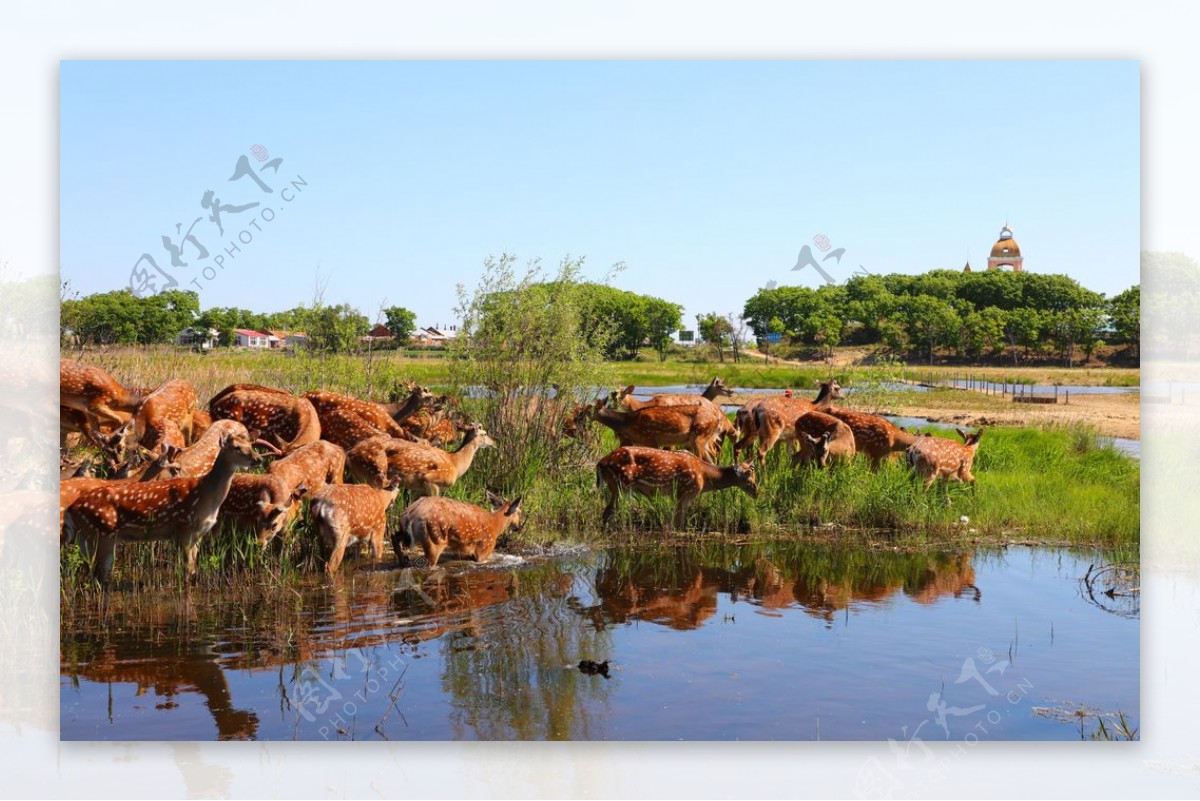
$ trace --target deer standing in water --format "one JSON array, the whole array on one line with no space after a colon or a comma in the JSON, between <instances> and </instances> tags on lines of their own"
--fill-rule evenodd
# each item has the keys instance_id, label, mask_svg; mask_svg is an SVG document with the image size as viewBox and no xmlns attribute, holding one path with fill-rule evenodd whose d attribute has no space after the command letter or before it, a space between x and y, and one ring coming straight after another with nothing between
<instances>
[{"instance_id":1,"label":"deer standing in water","mask_svg":"<svg viewBox=\"0 0 1200 801\"><path fill-rule=\"evenodd\" d=\"M918 437L906 450L906 458L909 465L920 478L924 479L923 488L927 491L935 480L955 480L974 485L975 479L971 472L974 459L982 433L982 428L970 434L960 429L955 429L963 440L962 444L940 437Z\"/></svg>"},{"instance_id":2,"label":"deer standing in water","mask_svg":"<svg viewBox=\"0 0 1200 801\"><path fill-rule=\"evenodd\" d=\"M337 572L343 560L347 547L364 541L370 544L373 560L377 562L382 558L384 537L386 533L387 512L399 492L401 481L399 476L392 474L383 488L360 485L341 484L328 486L313 496L310 511L318 537L327 555L325 570L329 576Z\"/></svg>"},{"instance_id":3,"label":"deer standing in water","mask_svg":"<svg viewBox=\"0 0 1200 801\"><path fill-rule=\"evenodd\" d=\"M200 541L215 525L220 507L229 491L235 471L256 464L258 460L247 432L228 433L222 437L220 452L211 471L203 477L105 485L83 493L67 510L64 520L68 537L78 542L92 561L93 576L105 584L111 575L115 541L134 541L171 540L186 557L187 575L194 576Z\"/></svg>"},{"instance_id":4,"label":"deer standing in water","mask_svg":"<svg viewBox=\"0 0 1200 801\"><path fill-rule=\"evenodd\" d=\"M674 522L675 528L683 528L686 511L701 493L735 487L743 490L753 498L757 496L757 484L754 466L750 463L721 467L716 466L687 453L665 451L652 448L631 446L619 448L601 459L597 464L597 485L605 484L609 493L609 500L602 514L602 525L607 524L615 509L618 497L622 491L630 491L647 496L673 494L676 499Z\"/></svg>"},{"instance_id":5,"label":"deer standing in water","mask_svg":"<svg viewBox=\"0 0 1200 801\"><path fill-rule=\"evenodd\" d=\"M488 491L487 498L492 507L490 511L468 503L446 498L424 497L409 505L402 514L397 531L393 536L393 547L398 557L404 547L419 546L432 566L436 566L443 552L449 549L451 553L468 556L478 563L490 558L502 533L510 527L519 530L522 524L521 497L511 502Z\"/></svg>"}]
</instances>

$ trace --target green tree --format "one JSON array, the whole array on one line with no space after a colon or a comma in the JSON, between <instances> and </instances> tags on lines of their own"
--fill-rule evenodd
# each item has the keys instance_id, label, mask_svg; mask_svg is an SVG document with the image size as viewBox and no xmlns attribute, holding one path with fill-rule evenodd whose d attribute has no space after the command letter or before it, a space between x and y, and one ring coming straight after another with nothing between
<instances>
[{"instance_id":1,"label":"green tree","mask_svg":"<svg viewBox=\"0 0 1200 801\"><path fill-rule=\"evenodd\" d=\"M727 318L721 316L714 312L706 314L697 315L697 329L702 341L714 345L718 353L719 361L724 362L724 350L728 342L729 335L732 331L732 326Z\"/></svg>"},{"instance_id":2,"label":"green tree","mask_svg":"<svg viewBox=\"0 0 1200 801\"><path fill-rule=\"evenodd\" d=\"M397 306L391 306L383 310L386 318L386 326L391 334L399 343L404 343L409 340L415 328L416 314L406 308Z\"/></svg>"},{"instance_id":3,"label":"green tree","mask_svg":"<svg viewBox=\"0 0 1200 801\"><path fill-rule=\"evenodd\" d=\"M1140 337L1141 323L1140 316L1141 298L1140 285L1135 285L1109 300L1107 308L1110 324L1116 341L1131 344L1134 349L1135 354L1140 352Z\"/></svg>"}]
</instances>

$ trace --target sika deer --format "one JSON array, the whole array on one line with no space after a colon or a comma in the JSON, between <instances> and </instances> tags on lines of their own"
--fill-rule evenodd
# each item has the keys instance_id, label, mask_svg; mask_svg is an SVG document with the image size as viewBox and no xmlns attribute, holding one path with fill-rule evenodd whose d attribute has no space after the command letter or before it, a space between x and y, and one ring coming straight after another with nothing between
<instances>
[{"instance_id":1,"label":"sika deer","mask_svg":"<svg viewBox=\"0 0 1200 801\"><path fill-rule=\"evenodd\" d=\"M197 404L197 395L193 385L182 379L172 379L163 383L143 399L133 414L133 439L142 447L154 452L166 445L173 445L183 449L192 438L193 417Z\"/></svg>"},{"instance_id":2,"label":"sika deer","mask_svg":"<svg viewBox=\"0 0 1200 801\"><path fill-rule=\"evenodd\" d=\"M284 454L320 439L321 431L319 419L315 409L307 399L297 397L283 391L267 389L240 389L235 385L222 391L210 402L209 406L213 419L233 419L261 432L264 438L273 442Z\"/></svg>"},{"instance_id":3,"label":"sika deer","mask_svg":"<svg viewBox=\"0 0 1200 801\"><path fill-rule=\"evenodd\" d=\"M799 446L795 424L799 417L815 409L823 410L829 407L832 401L843 397L840 386L834 379L818 383L819 393L815 400L811 401L802 398L774 397L759 403L752 413L752 425L758 440L758 456L760 461L765 460L766 455L779 440L785 442L794 454Z\"/></svg>"},{"instance_id":4,"label":"sika deer","mask_svg":"<svg viewBox=\"0 0 1200 801\"><path fill-rule=\"evenodd\" d=\"M307 487L302 484L290 488L281 477L268 474L250 474L242 473L234 475L229 491L220 508L220 516L223 521L252 528L255 532L260 546L264 546L294 520L299 510L299 501L307 492Z\"/></svg>"},{"instance_id":5,"label":"sika deer","mask_svg":"<svg viewBox=\"0 0 1200 801\"><path fill-rule=\"evenodd\" d=\"M143 397L126 389L109 374L98 367L85 365L69 359L60 358L60 405L83 413L89 422L90 427L100 430L117 428L130 419L136 407Z\"/></svg>"},{"instance_id":6,"label":"sika deer","mask_svg":"<svg viewBox=\"0 0 1200 801\"><path fill-rule=\"evenodd\" d=\"M438 496L444 490L454 485L470 467L479 449L495 446L495 442L479 424L469 426L462 443L456 452L447 452L434 447L388 437L376 437L362 442L347 453L347 465L352 476L359 481L378 488L394 474L398 476L403 486L417 494Z\"/></svg>"},{"instance_id":7,"label":"sika deer","mask_svg":"<svg viewBox=\"0 0 1200 801\"><path fill-rule=\"evenodd\" d=\"M894 453L905 451L908 447L921 438L908 433L881 417L847 409L829 407L821 411L837 418L848 425L852 430L857 452L865 454L870 460L872 469L876 469Z\"/></svg>"},{"instance_id":8,"label":"sika deer","mask_svg":"<svg viewBox=\"0 0 1200 801\"><path fill-rule=\"evenodd\" d=\"M955 480L974 485L975 479L971 472L973 462L982 433L982 428L971 435L960 429L955 429L964 442L960 444L951 440L939 437L918 437L906 450L906 458L908 463L918 476L924 479L924 489L928 490L935 480Z\"/></svg>"},{"instance_id":9,"label":"sika deer","mask_svg":"<svg viewBox=\"0 0 1200 801\"><path fill-rule=\"evenodd\" d=\"M348 545L366 541L370 543L373 559L377 562L382 558L384 536L386 532L387 511L397 496L401 484L399 476L391 475L385 488L345 484L328 486L313 496L310 507L310 512L319 538L327 554L326 573L332 575L338 571Z\"/></svg>"},{"instance_id":10,"label":"sika deer","mask_svg":"<svg viewBox=\"0 0 1200 801\"><path fill-rule=\"evenodd\" d=\"M376 429L377 433L405 439L414 439L400 423L431 402L434 397L427 389L415 385L405 403L379 404L324 390L311 391L302 396L311 402L316 410L321 424L322 438L346 448L352 447L358 440L346 444L338 440L336 431L339 426L329 425L335 421L339 423L357 418ZM341 413L333 417L335 411Z\"/></svg>"},{"instance_id":11,"label":"sika deer","mask_svg":"<svg viewBox=\"0 0 1200 801\"><path fill-rule=\"evenodd\" d=\"M621 489L644 495L673 494L676 499L674 522L675 528L683 528L686 510L701 493L735 487L742 489L753 498L757 496L757 484L754 466L750 463L725 467L714 466L688 453L665 451L643 447L621 447L599 460L596 467L598 487L602 482L607 486L610 497L602 515L602 524L607 524L614 510Z\"/></svg>"},{"instance_id":12,"label":"sika deer","mask_svg":"<svg viewBox=\"0 0 1200 801\"><path fill-rule=\"evenodd\" d=\"M84 493L67 509L65 525L69 537L79 542L92 561L94 577L106 584L111 574L114 547L117 540L130 541L172 540L186 556L188 576L194 575L200 541L213 527L237 469L254 465L258 461L248 434L240 432L222 436L220 453L211 471L202 478L187 478L101 486Z\"/></svg>"},{"instance_id":13,"label":"sika deer","mask_svg":"<svg viewBox=\"0 0 1200 801\"><path fill-rule=\"evenodd\" d=\"M443 552L449 548L451 553L468 556L478 563L490 559L501 534L511 526L518 531L522 524L521 497L511 502L488 491L487 498L492 507L490 511L468 503L446 498L424 497L407 506L401 517L398 530L393 534L393 548L399 558L403 547L419 546L432 566L436 566Z\"/></svg>"},{"instance_id":14,"label":"sika deer","mask_svg":"<svg viewBox=\"0 0 1200 801\"><path fill-rule=\"evenodd\" d=\"M721 430L720 419L725 416L719 411L696 404L688 406L664 406L644 407L636 411L624 412L613 411L601 400L594 406L593 419L613 430L621 444L657 448L676 446L685 448L698 456L712 461L716 455L716 440Z\"/></svg>"},{"instance_id":15,"label":"sika deer","mask_svg":"<svg viewBox=\"0 0 1200 801\"><path fill-rule=\"evenodd\" d=\"M220 420L215 422L189 447L182 449L169 446L163 450L171 454L170 462L174 464L176 471L175 477L200 477L210 472L220 451L222 438L230 434L248 434L254 446L266 448L276 454L280 453L274 446L258 438L257 432L248 432L242 424L233 420ZM142 476L142 480L148 481L158 479L160 472L153 464Z\"/></svg>"},{"instance_id":16,"label":"sika deer","mask_svg":"<svg viewBox=\"0 0 1200 801\"><path fill-rule=\"evenodd\" d=\"M856 450L853 433L849 426L837 418L819 411L813 410L802 415L796 420L795 427L796 440L799 444L799 449L793 456L792 463L793 467L815 461L820 468L826 468L834 459L848 463L853 460Z\"/></svg>"},{"instance_id":17,"label":"sika deer","mask_svg":"<svg viewBox=\"0 0 1200 801\"><path fill-rule=\"evenodd\" d=\"M302 485L308 488L309 494L314 494L329 485L342 484L347 454L340 447L322 440L299 448L283 458L272 462L267 469L268 474L279 477L290 491Z\"/></svg>"},{"instance_id":18,"label":"sika deer","mask_svg":"<svg viewBox=\"0 0 1200 801\"><path fill-rule=\"evenodd\" d=\"M616 390L611 395L612 405L619 405L626 411L635 411L650 406L679 406L696 404L699 397L714 403L722 396L732 396L732 389L719 377L715 377L699 396L679 393L654 395L648 401L639 401L632 397L635 387L631 385L622 390Z\"/></svg>"}]
</instances>

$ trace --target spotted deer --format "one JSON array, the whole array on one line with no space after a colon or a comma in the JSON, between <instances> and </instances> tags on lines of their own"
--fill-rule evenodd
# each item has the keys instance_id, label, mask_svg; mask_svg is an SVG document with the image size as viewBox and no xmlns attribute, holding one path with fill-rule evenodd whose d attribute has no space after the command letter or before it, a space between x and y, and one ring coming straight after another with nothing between
<instances>
[{"instance_id":1,"label":"spotted deer","mask_svg":"<svg viewBox=\"0 0 1200 801\"><path fill-rule=\"evenodd\" d=\"M419 546L432 566L436 566L442 554L448 549L451 553L472 558L476 563L488 560L494 552L499 537L510 527L519 530L522 524L521 497L511 502L488 491L487 498L492 510L487 510L469 503L441 497L426 497L418 499L405 509L400 519L398 529L393 535L393 548L399 558L405 547Z\"/></svg>"},{"instance_id":2,"label":"spotted deer","mask_svg":"<svg viewBox=\"0 0 1200 801\"><path fill-rule=\"evenodd\" d=\"M716 457L716 445L721 429L720 419L725 416L717 409L696 404L684 406L652 406L640 408L636 411L621 412L610 409L605 401L596 401L592 415L594 420L614 431L621 445L641 446L654 448L681 447L712 462Z\"/></svg>"},{"instance_id":3,"label":"spotted deer","mask_svg":"<svg viewBox=\"0 0 1200 801\"><path fill-rule=\"evenodd\" d=\"M404 403L380 404L325 390L313 390L302 396L311 402L316 410L321 424L322 438L346 448L353 447L359 440L349 441L339 441L343 426L348 422L359 420L374 429L377 433L405 439L415 439L401 423L434 400L433 394L423 387L414 386Z\"/></svg>"},{"instance_id":4,"label":"spotted deer","mask_svg":"<svg viewBox=\"0 0 1200 801\"><path fill-rule=\"evenodd\" d=\"M156 476L161 473L172 476L177 474L177 465L171 462L172 452L164 452L153 460L145 463L139 468L134 468L128 462L114 476L107 478L99 478L87 476L77 476L60 479L60 546L65 545L68 539L65 523L66 510L81 496L91 490L101 487L133 483L153 479L153 475L148 479L143 478L152 470Z\"/></svg>"},{"instance_id":5,"label":"spotted deer","mask_svg":"<svg viewBox=\"0 0 1200 801\"><path fill-rule=\"evenodd\" d=\"M281 477L275 475L239 473L234 475L227 495L220 507L220 517L223 522L252 529L255 533L260 546L264 546L294 520L299 511L299 503L309 489L303 484L290 488Z\"/></svg>"},{"instance_id":6,"label":"spotted deer","mask_svg":"<svg viewBox=\"0 0 1200 801\"><path fill-rule=\"evenodd\" d=\"M310 401L279 390L265 389L226 388L210 401L209 410L213 419L232 419L260 432L264 439L273 443L285 454L320 439L321 430L318 416Z\"/></svg>"},{"instance_id":7,"label":"spotted deer","mask_svg":"<svg viewBox=\"0 0 1200 801\"><path fill-rule=\"evenodd\" d=\"M152 452L156 452L167 444L182 448L191 441L193 426L193 416L197 406L197 394L195 389L188 381L181 379L172 379L164 382L142 399L133 414L132 441Z\"/></svg>"},{"instance_id":8,"label":"spotted deer","mask_svg":"<svg viewBox=\"0 0 1200 801\"><path fill-rule=\"evenodd\" d=\"M613 513L621 491L630 491L647 496L673 494L676 499L674 522L675 528L683 528L686 511L701 493L735 487L743 490L753 498L758 496L755 468L752 463L720 467L710 464L689 453L665 451L646 447L628 446L619 448L601 459L597 464L597 485L606 485L610 497L602 515L602 524L607 524Z\"/></svg>"},{"instance_id":9,"label":"spotted deer","mask_svg":"<svg viewBox=\"0 0 1200 801\"><path fill-rule=\"evenodd\" d=\"M835 400L843 399L842 389L837 380L817 381L818 395L812 400L787 396L774 396L757 400L743 406L736 416L736 424L740 437L733 448L735 461L753 440L757 440L759 459L764 459L766 454L782 438L794 452L796 447L794 425L799 416L816 408L825 409Z\"/></svg>"},{"instance_id":10,"label":"spotted deer","mask_svg":"<svg viewBox=\"0 0 1200 801\"><path fill-rule=\"evenodd\" d=\"M347 546L365 541L370 544L373 560L377 562L382 558L388 510L398 494L401 484L400 477L393 474L382 488L345 484L328 486L312 497L310 509L316 532L326 554L326 573L331 575L337 572L342 562Z\"/></svg>"},{"instance_id":11,"label":"spotted deer","mask_svg":"<svg viewBox=\"0 0 1200 801\"><path fill-rule=\"evenodd\" d=\"M170 454L170 462L175 466L175 475L169 477L200 477L210 472L220 451L222 438L230 434L247 434L255 447L262 447L277 455L279 451L270 444L258 438L257 432L248 432L242 424L233 420L220 420L215 422L191 445L185 448L166 446L165 451ZM161 476L161 468L152 464L143 476L143 480L153 480Z\"/></svg>"},{"instance_id":12,"label":"spotted deer","mask_svg":"<svg viewBox=\"0 0 1200 801\"><path fill-rule=\"evenodd\" d=\"M99 367L85 365L70 359L60 358L60 405L82 413L88 422L89 427L103 431L110 431L121 426L130 418L143 397L125 388L108 373Z\"/></svg>"},{"instance_id":13,"label":"spotted deer","mask_svg":"<svg viewBox=\"0 0 1200 801\"><path fill-rule=\"evenodd\" d=\"M836 379L818 382L819 390L817 397L812 401L803 398L773 397L759 403L752 413L752 426L758 441L758 457L760 461L765 460L767 453L779 442L783 441L794 455L799 446L795 425L800 416L815 409L823 410L829 407L832 401L842 398L841 388Z\"/></svg>"},{"instance_id":14,"label":"spotted deer","mask_svg":"<svg viewBox=\"0 0 1200 801\"><path fill-rule=\"evenodd\" d=\"M611 405L620 407L626 411L636 411L647 406L692 405L697 403L698 397L716 403L718 398L724 396L732 396L733 390L719 377L715 377L699 396L679 393L669 393L653 395L648 401L640 401L632 397L635 388L632 384L621 390L614 391L611 395Z\"/></svg>"},{"instance_id":15,"label":"spotted deer","mask_svg":"<svg viewBox=\"0 0 1200 801\"><path fill-rule=\"evenodd\" d=\"M314 494L329 485L342 484L346 461L346 452L334 444L321 440L302 447L292 452L283 458L273 461L267 468L268 474L279 477L287 487L293 490L301 485L305 486L310 494Z\"/></svg>"},{"instance_id":16,"label":"spotted deer","mask_svg":"<svg viewBox=\"0 0 1200 801\"><path fill-rule=\"evenodd\" d=\"M846 463L851 462L856 454L856 447L853 433L849 426L837 418L816 410L801 415L795 422L795 438L800 448L793 454L792 463L793 467L814 462L822 469L827 467L835 460Z\"/></svg>"},{"instance_id":17,"label":"spotted deer","mask_svg":"<svg viewBox=\"0 0 1200 801\"><path fill-rule=\"evenodd\" d=\"M882 417L843 408L829 407L821 411L837 418L849 426L853 433L856 451L867 456L873 469L877 469L895 453L902 452L920 438L901 429Z\"/></svg>"},{"instance_id":18,"label":"spotted deer","mask_svg":"<svg viewBox=\"0 0 1200 801\"><path fill-rule=\"evenodd\" d=\"M363 483L379 488L393 475L398 476L403 486L417 495L438 495L455 484L470 467L479 449L495 446L495 442L479 423L469 426L460 447L455 452L448 452L432 446L409 442L389 437L376 437L362 442L347 453L347 467L351 476Z\"/></svg>"},{"instance_id":19,"label":"spotted deer","mask_svg":"<svg viewBox=\"0 0 1200 801\"><path fill-rule=\"evenodd\" d=\"M84 493L67 509L64 521L69 538L79 542L92 564L93 576L106 584L111 574L115 541L171 540L186 557L187 575L194 576L200 541L215 525L220 507L228 493L235 471L256 464L258 460L249 437L244 431L222 437L220 452L211 471L201 478L185 478L101 486Z\"/></svg>"},{"instance_id":20,"label":"spotted deer","mask_svg":"<svg viewBox=\"0 0 1200 801\"><path fill-rule=\"evenodd\" d=\"M935 480L958 481L974 485L975 479L971 472L972 465L982 433L982 428L970 434L960 429L955 429L963 440L962 444L940 437L918 437L906 450L906 460L918 477L924 479L923 488L927 491Z\"/></svg>"}]
</instances>

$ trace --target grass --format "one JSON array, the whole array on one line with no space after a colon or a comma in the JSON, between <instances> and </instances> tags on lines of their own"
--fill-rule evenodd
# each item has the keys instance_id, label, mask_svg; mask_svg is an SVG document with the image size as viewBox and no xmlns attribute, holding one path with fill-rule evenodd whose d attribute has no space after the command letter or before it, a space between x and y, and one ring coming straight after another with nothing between
<instances>
[{"instance_id":1,"label":"grass","mask_svg":"<svg viewBox=\"0 0 1200 801\"><path fill-rule=\"evenodd\" d=\"M924 493L899 457L875 473L861 459L837 470L792 469L782 448L775 449L760 474L757 500L737 490L705 494L693 505L687 528L697 536L833 537L849 530L886 532L910 546L964 542L1031 541L1137 549L1140 536L1139 463L1122 456L1086 425L1043 428L988 428L975 461L976 489L959 484L938 484ZM527 527L512 539L536 544L565 539L582 542L637 541L666 532L672 516L672 499L623 498L609 530L601 533L599 523L607 493L596 486L594 461L618 444L605 428L592 446L571 446L537 456L535 470L514 470L497 450L483 450L470 470L448 495L481 504L485 488L523 499ZM129 385L155 385L169 376L188 376L204 399L233 381L267 384L298 392L319 386L380 400L396 382L411 378L436 386L439 363L384 353L374 358L286 356L278 353L221 352L205 356L171 349L128 350L95 354L87 361L104 366ZM248 533L225 531L205 538L200 557L201 580L220 583L228 572L250 577L246 580L287 583L296 572L319 568L320 562L307 520L303 516L282 544L263 555ZM117 548L117 581L140 584L170 565L175 581L184 586L182 567L169 544L122 545ZM628 383L654 379L664 384L671 365L649 364L619 375ZM945 390L937 392L976 411L991 409L992 398L974 393ZM897 395L864 381L862 388L880 409ZM689 365L685 383L699 383L711 377L711 365ZM725 372L730 383L763 383L754 375ZM503 449L525 439L490 430ZM79 574L71 548L65 554L64 577ZM554 445L549 441L535 443L538 449ZM792 370L774 367L777 376Z\"/></svg>"}]
</instances>

